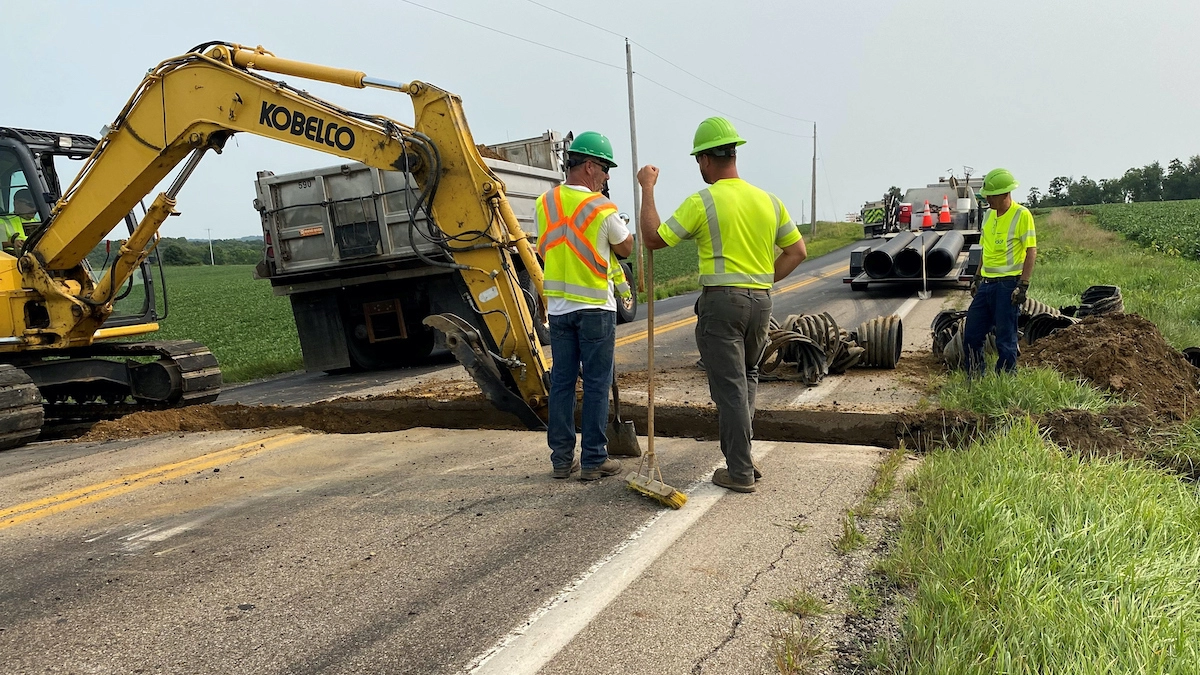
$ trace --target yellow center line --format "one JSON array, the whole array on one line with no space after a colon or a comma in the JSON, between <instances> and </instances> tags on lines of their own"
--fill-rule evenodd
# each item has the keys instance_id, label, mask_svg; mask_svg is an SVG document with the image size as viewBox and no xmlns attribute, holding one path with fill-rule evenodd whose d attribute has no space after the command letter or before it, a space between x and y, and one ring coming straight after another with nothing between
<instances>
[{"instance_id":1,"label":"yellow center line","mask_svg":"<svg viewBox=\"0 0 1200 675\"><path fill-rule=\"evenodd\" d=\"M284 433L248 442L188 459L106 481L0 510L0 530L33 520L120 495L149 485L153 482L173 479L186 474L205 470L239 457L244 458L268 450L279 448L307 437L302 434Z\"/></svg>"},{"instance_id":2,"label":"yellow center line","mask_svg":"<svg viewBox=\"0 0 1200 675\"><path fill-rule=\"evenodd\" d=\"M790 284L774 291L774 295L785 293L833 276L838 276L849 271L847 266ZM694 315L689 317L655 327L655 337L696 322L698 318ZM642 330L617 339L615 345L619 347L645 339L648 334L648 330Z\"/></svg>"}]
</instances>

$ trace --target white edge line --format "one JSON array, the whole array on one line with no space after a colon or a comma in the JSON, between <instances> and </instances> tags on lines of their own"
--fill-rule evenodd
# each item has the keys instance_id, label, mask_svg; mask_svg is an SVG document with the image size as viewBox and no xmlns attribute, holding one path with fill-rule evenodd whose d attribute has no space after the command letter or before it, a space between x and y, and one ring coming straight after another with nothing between
<instances>
[{"instance_id":1,"label":"white edge line","mask_svg":"<svg viewBox=\"0 0 1200 675\"><path fill-rule=\"evenodd\" d=\"M493 646L475 658L460 672L475 675L501 674L508 675L534 674L544 666L634 581L683 534L726 494L726 490L711 483L711 471L690 485L685 490L689 501L677 517L663 519L672 509L661 509L606 555L569 583ZM755 459L763 458L774 447L774 443L755 443ZM714 469L725 465L721 461Z\"/></svg>"},{"instance_id":2,"label":"white edge line","mask_svg":"<svg viewBox=\"0 0 1200 675\"><path fill-rule=\"evenodd\" d=\"M914 296L909 298L899 307L895 313L897 315L903 320L917 305L919 301L919 296Z\"/></svg>"}]
</instances>

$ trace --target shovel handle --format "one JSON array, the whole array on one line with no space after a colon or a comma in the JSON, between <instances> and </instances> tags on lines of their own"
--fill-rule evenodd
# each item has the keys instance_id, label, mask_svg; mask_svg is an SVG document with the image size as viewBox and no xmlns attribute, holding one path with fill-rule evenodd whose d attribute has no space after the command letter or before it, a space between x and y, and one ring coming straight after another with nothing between
<instances>
[{"instance_id":1,"label":"shovel handle","mask_svg":"<svg viewBox=\"0 0 1200 675\"><path fill-rule=\"evenodd\" d=\"M618 423L622 422L620 408L619 389L617 379L617 375L614 368L611 388L614 404L614 421Z\"/></svg>"}]
</instances>

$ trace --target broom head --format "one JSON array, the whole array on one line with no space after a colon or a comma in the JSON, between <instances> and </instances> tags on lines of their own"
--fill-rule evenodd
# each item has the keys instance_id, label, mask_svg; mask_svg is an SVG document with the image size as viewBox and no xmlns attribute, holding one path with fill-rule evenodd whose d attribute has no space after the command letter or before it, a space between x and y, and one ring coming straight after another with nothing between
<instances>
[{"instance_id":1,"label":"broom head","mask_svg":"<svg viewBox=\"0 0 1200 675\"><path fill-rule=\"evenodd\" d=\"M631 472L626 478L627 486L631 489L655 500L673 509L680 509L687 501L686 494L658 480L654 480L650 476L636 472Z\"/></svg>"}]
</instances>

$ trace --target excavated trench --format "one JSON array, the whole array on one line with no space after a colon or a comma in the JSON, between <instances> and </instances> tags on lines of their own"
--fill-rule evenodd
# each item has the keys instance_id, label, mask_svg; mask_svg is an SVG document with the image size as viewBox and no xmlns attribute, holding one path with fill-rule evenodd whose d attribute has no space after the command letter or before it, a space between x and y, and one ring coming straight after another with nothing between
<instances>
[{"instance_id":1,"label":"excavated trench","mask_svg":"<svg viewBox=\"0 0 1200 675\"><path fill-rule=\"evenodd\" d=\"M300 427L327 433L349 434L400 431L417 427L516 430L525 428L515 417L497 410L481 397L452 400L389 397L369 399L345 399L300 406L205 405L173 410L139 413L97 424L81 437L80 441L102 441L164 433L263 428ZM936 421L925 422L926 416L797 409L793 410L759 410L755 419L755 438L761 440L832 443L896 447L902 438L916 438L909 429L936 428ZM716 409L689 406L655 404L655 431L657 436L716 440L718 433ZM646 429L646 409L644 405L622 403L622 412L640 430Z\"/></svg>"},{"instance_id":2,"label":"excavated trench","mask_svg":"<svg viewBox=\"0 0 1200 675\"><path fill-rule=\"evenodd\" d=\"M1141 455L1141 441L1190 418L1200 406L1200 371L1166 343L1155 326L1138 315L1121 315L1091 318L1040 340L1022 356L1023 363L1050 366L1120 397L1122 402L1101 413L1073 410L1058 411L1034 416L1055 442L1083 453ZM370 398L346 398L306 405L210 405L135 414L94 425L79 440L100 441L164 433L240 429L301 427L320 432L346 434L398 431L415 428L524 430L517 418L493 408L470 381L449 381ZM940 445L961 445L1002 421L959 411L858 411L819 406L759 408L753 426L756 440L906 447L919 452ZM712 406L673 401L655 403L655 435L713 441L718 437L717 412ZM622 415L645 433L646 405L623 400ZM621 375L621 387L636 386L641 372ZM924 379L932 374L919 367L908 375ZM927 365L924 360L911 355L909 362ZM692 389L687 397L699 399L700 393Z\"/></svg>"}]
</instances>

